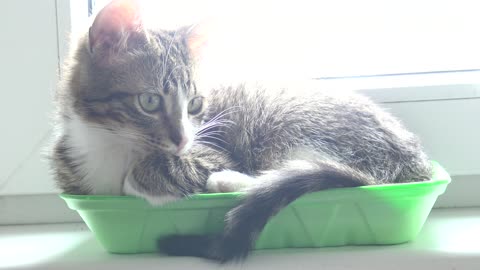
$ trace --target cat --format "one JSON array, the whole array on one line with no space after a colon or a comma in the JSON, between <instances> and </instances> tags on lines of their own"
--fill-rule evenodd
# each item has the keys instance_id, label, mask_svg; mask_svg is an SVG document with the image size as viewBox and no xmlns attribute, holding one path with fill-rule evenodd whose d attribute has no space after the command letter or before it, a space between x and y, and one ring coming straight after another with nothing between
<instances>
[{"instance_id":1,"label":"cat","mask_svg":"<svg viewBox=\"0 0 480 270\"><path fill-rule=\"evenodd\" d=\"M102 195L134 195L145 199L156 206L197 193L245 191L242 202L225 216L226 225L223 233L216 235L174 235L158 241L159 249L167 254L183 256L197 256L224 262L245 259L254 245L256 238L270 218L287 205L304 194L325 189L428 180L431 175L431 165L417 137L406 129L399 121L365 97L356 94L334 93L319 90L276 88L268 89L260 85L248 83L203 89L196 84L194 63L206 39L200 25L167 31L144 26L138 2L130 0L114 0L99 12L88 32L78 40L64 69L63 78L56 93L57 121L57 133L51 156L51 167L58 186L66 193Z\"/></svg>"}]
</instances>

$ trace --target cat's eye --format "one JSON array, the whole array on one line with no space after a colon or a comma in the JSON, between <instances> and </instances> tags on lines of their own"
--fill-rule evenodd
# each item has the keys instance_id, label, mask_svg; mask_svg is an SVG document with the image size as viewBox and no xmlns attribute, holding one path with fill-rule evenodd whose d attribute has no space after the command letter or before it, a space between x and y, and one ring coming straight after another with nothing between
<instances>
[{"instance_id":1,"label":"cat's eye","mask_svg":"<svg viewBox=\"0 0 480 270\"><path fill-rule=\"evenodd\" d=\"M151 93L143 93L138 96L138 100L141 107L144 111L148 112L152 112L156 111L160 108L161 102L161 98L159 95Z\"/></svg>"},{"instance_id":2,"label":"cat's eye","mask_svg":"<svg viewBox=\"0 0 480 270\"><path fill-rule=\"evenodd\" d=\"M195 115L201 112L202 111L203 103L203 98L201 97L195 97L189 101L188 106L188 113L192 115Z\"/></svg>"}]
</instances>

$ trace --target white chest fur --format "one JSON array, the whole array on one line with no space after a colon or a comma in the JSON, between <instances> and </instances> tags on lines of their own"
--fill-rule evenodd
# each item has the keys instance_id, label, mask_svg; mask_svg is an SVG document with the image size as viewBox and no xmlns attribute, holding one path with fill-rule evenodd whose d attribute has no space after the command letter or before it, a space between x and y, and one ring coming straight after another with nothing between
<instances>
[{"instance_id":1,"label":"white chest fur","mask_svg":"<svg viewBox=\"0 0 480 270\"><path fill-rule=\"evenodd\" d=\"M90 187L93 194L100 195L121 195L122 193L124 179L128 170L129 170L136 155L132 143L125 139L111 132L97 128L87 124L80 119L74 117L67 125L68 143L72 146L70 155L74 159L79 161L80 169L85 176L84 183Z\"/></svg>"}]
</instances>

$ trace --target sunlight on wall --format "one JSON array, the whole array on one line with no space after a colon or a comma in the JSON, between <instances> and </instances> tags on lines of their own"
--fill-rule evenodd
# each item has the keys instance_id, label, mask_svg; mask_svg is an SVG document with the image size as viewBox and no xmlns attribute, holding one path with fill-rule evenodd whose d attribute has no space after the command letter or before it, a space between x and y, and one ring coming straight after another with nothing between
<instances>
[{"instance_id":1,"label":"sunlight on wall","mask_svg":"<svg viewBox=\"0 0 480 270\"><path fill-rule=\"evenodd\" d=\"M473 1L383 1L374 0L358 1L351 0L337 1L274 1L270 0L258 1L209 0L203 1L188 0L170 1L165 0L157 1L145 1L145 11L148 22L168 29L201 21L207 18L215 18L218 22L217 29L212 35L206 64L209 76L227 78L244 77L259 78L281 78L285 76L303 78L414 72L479 68L480 64L480 39L476 38L477 28L480 23L480 17L476 15ZM96 1L99 7L109 1Z\"/></svg>"}]
</instances>

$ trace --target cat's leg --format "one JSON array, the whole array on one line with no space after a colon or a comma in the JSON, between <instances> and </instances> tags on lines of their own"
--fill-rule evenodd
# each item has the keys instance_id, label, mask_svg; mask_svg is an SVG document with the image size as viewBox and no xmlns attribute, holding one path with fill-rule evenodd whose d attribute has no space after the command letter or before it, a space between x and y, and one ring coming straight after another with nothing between
<instances>
[{"instance_id":1,"label":"cat's leg","mask_svg":"<svg viewBox=\"0 0 480 270\"><path fill-rule=\"evenodd\" d=\"M261 172L258 176L250 176L236 171L228 170L217 172L212 173L208 179L206 184L208 192L214 193L237 192L242 191L246 191L251 188L266 181L270 181L270 179L274 179L278 177L279 170L270 170ZM311 169L315 166L312 162L305 160L300 160L296 159L287 161L283 164L282 169Z\"/></svg>"},{"instance_id":2,"label":"cat's leg","mask_svg":"<svg viewBox=\"0 0 480 270\"><path fill-rule=\"evenodd\" d=\"M256 183L255 178L239 172L230 170L225 170L223 171L215 172L211 174L207 181L206 187L208 192L215 193L235 192L242 191L250 187L255 183Z\"/></svg>"},{"instance_id":3,"label":"cat's leg","mask_svg":"<svg viewBox=\"0 0 480 270\"><path fill-rule=\"evenodd\" d=\"M131 169L125 178L123 190L126 195L131 195L143 198L153 205L161 205L184 197L192 194L206 192L206 182L209 176L214 172L233 168L233 164L228 157L224 154L207 147L202 147L198 147L192 148L190 152L182 156L177 156L161 153L153 153L140 160Z\"/></svg>"},{"instance_id":4,"label":"cat's leg","mask_svg":"<svg viewBox=\"0 0 480 270\"><path fill-rule=\"evenodd\" d=\"M92 194L88 184L83 181L85 176L83 171L78 169L80 161L71 156L71 149L66 141L66 136L61 136L55 143L54 148L49 157L51 162L52 170L57 186L61 188L66 194L75 194L79 195Z\"/></svg>"}]
</instances>

